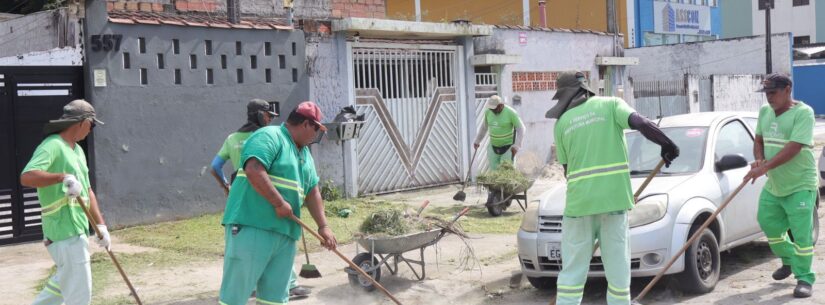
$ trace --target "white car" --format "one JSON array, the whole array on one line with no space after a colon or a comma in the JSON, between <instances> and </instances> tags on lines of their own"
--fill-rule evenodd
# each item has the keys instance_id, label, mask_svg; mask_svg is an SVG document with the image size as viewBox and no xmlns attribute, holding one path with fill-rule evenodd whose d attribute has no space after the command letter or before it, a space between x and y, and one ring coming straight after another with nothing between
<instances>
[{"instance_id":1,"label":"white car","mask_svg":"<svg viewBox=\"0 0 825 305\"><path fill-rule=\"evenodd\" d=\"M631 251L631 269L633 277L653 276L662 270L667 262L684 244L693 233L738 186L750 168L749 163L754 160L752 150L757 113L705 112L663 118L660 123L661 130L680 147L681 154L669 168L663 168L644 191L629 216ZM718 281L720 273L720 252L747 243L764 236L756 220L759 194L767 178L761 177L754 185L748 184L666 273L677 275L681 288L687 292L702 293L712 290ZM532 205L524 215L518 235L518 255L522 271L532 285L540 289L553 287L561 266L562 215L565 206L566 184L561 183L542 194L539 205ZM634 192L660 160L660 147L647 140L637 131L625 133ZM604 277L604 271L598 251L591 261L589 276ZM818 237L818 216L814 223L814 241Z\"/></svg>"}]
</instances>

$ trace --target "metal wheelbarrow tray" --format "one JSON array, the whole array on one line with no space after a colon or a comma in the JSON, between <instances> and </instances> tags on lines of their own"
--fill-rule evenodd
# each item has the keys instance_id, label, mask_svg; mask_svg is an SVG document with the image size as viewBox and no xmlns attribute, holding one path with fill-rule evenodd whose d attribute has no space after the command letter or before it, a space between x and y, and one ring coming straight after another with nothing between
<instances>
[{"instance_id":1,"label":"metal wheelbarrow tray","mask_svg":"<svg viewBox=\"0 0 825 305\"><path fill-rule=\"evenodd\" d=\"M425 268L424 251L426 247L433 245L447 234L443 229L436 229L391 237L369 237L357 239L357 244L369 252L362 252L356 247L357 254L352 261L377 281L381 279L381 265L385 266L393 275L397 275L399 262L405 263L411 270L417 280L422 280L426 277ZM349 274L350 285L360 286L368 291L375 290L373 283L348 267L344 270ZM404 252L412 251L418 249L419 256L416 260L402 256Z\"/></svg>"}]
</instances>

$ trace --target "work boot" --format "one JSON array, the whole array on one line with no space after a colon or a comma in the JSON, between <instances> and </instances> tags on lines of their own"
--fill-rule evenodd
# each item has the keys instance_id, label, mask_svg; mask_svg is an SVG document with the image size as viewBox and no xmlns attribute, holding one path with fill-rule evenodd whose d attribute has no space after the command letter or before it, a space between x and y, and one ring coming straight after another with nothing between
<instances>
[{"instance_id":1,"label":"work boot","mask_svg":"<svg viewBox=\"0 0 825 305\"><path fill-rule=\"evenodd\" d=\"M784 265L772 273L772 276L774 280L783 280L789 277L792 273L791 267L788 265Z\"/></svg>"},{"instance_id":2,"label":"work boot","mask_svg":"<svg viewBox=\"0 0 825 305\"><path fill-rule=\"evenodd\" d=\"M309 288L301 286L297 286L292 288L289 290L289 296L307 296L312 292Z\"/></svg>"},{"instance_id":3,"label":"work boot","mask_svg":"<svg viewBox=\"0 0 825 305\"><path fill-rule=\"evenodd\" d=\"M793 296L796 298L807 298L811 296L812 294L812 285L806 282L802 281L798 281L796 288L794 289Z\"/></svg>"}]
</instances>

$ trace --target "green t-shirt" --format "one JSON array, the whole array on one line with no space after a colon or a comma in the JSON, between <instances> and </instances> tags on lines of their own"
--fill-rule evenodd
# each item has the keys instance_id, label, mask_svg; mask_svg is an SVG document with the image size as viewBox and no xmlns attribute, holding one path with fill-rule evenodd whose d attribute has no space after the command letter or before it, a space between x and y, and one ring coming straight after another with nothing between
<instances>
[{"instance_id":1,"label":"green t-shirt","mask_svg":"<svg viewBox=\"0 0 825 305\"><path fill-rule=\"evenodd\" d=\"M765 189L773 195L779 197L787 196L799 191L816 191L818 184L817 172L813 147L814 112L811 107L801 102L799 102L777 118L774 111L768 104L760 109L756 130L756 134L763 137L765 159L769 160L779 153L789 141L797 142L803 145L803 149L789 161L767 172L768 180L765 185Z\"/></svg>"},{"instance_id":2,"label":"green t-shirt","mask_svg":"<svg viewBox=\"0 0 825 305\"><path fill-rule=\"evenodd\" d=\"M230 160L230 161L234 168L236 170L240 169L240 162L241 150L245 142L253 132L236 132L229 135L224 142L217 155L224 160Z\"/></svg>"},{"instance_id":3,"label":"green t-shirt","mask_svg":"<svg viewBox=\"0 0 825 305\"><path fill-rule=\"evenodd\" d=\"M88 234L88 220L77 199L68 199L65 194L65 188L62 182L43 187L37 188L37 192L41 207L41 219L44 236L52 241L61 241L80 234ZM35 150L31 159L22 171L23 173L34 170L38 170L53 173L64 173L74 175L83 186L81 196L86 204L90 204L88 190L90 186L87 163L83 149L76 143L73 150L58 133L47 137Z\"/></svg>"},{"instance_id":4,"label":"green t-shirt","mask_svg":"<svg viewBox=\"0 0 825 305\"><path fill-rule=\"evenodd\" d=\"M248 138L242 150L241 157L241 165L251 158L255 158L267 168L271 182L280 194L291 206L295 215L299 217L304 198L318 183L319 179L316 172L313 159L307 147L298 150L285 125L260 128ZM301 232L299 225L288 218L278 218L274 207L251 186L242 168L231 187L222 224L236 224L250 226L283 234L296 240L300 238Z\"/></svg>"},{"instance_id":5,"label":"green t-shirt","mask_svg":"<svg viewBox=\"0 0 825 305\"><path fill-rule=\"evenodd\" d=\"M592 97L581 105L567 111L556 122L554 132L558 162L567 165L567 189L564 216L584 216L631 209L633 205L626 145L623 129L629 129L628 118L635 111L619 98L609 97Z\"/></svg>"},{"instance_id":6,"label":"green t-shirt","mask_svg":"<svg viewBox=\"0 0 825 305\"><path fill-rule=\"evenodd\" d=\"M514 132L516 127L521 125L521 121L516 111L509 106L505 105L503 109L499 114L495 114L492 110L488 109L484 112L490 139L490 144L493 146L505 146L514 144Z\"/></svg>"}]
</instances>

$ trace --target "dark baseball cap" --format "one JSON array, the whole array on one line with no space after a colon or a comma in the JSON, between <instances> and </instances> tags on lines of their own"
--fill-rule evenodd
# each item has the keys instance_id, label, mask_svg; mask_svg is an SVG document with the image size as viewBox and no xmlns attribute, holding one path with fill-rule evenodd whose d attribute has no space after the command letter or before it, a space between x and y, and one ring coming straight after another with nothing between
<instances>
[{"instance_id":1,"label":"dark baseball cap","mask_svg":"<svg viewBox=\"0 0 825 305\"><path fill-rule=\"evenodd\" d=\"M265 100L256 98L251 100L247 105L247 109L249 113L252 113L260 111L264 111L268 113L273 116L277 116L278 115L274 110L271 104Z\"/></svg>"},{"instance_id":2,"label":"dark baseball cap","mask_svg":"<svg viewBox=\"0 0 825 305\"><path fill-rule=\"evenodd\" d=\"M762 87L756 92L763 92L774 91L785 88L785 87L792 86L792 80L787 76L783 74L779 73L773 73L766 76L762 83Z\"/></svg>"},{"instance_id":3,"label":"dark baseball cap","mask_svg":"<svg viewBox=\"0 0 825 305\"><path fill-rule=\"evenodd\" d=\"M104 122L97 119L94 107L89 103L81 98L70 102L63 107L63 114L58 120L50 120L44 127L44 133L48 135L57 132L61 132L72 125L87 119L91 119L98 125L104 125Z\"/></svg>"}]
</instances>

